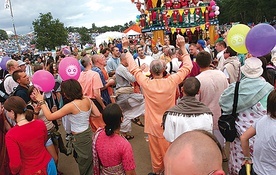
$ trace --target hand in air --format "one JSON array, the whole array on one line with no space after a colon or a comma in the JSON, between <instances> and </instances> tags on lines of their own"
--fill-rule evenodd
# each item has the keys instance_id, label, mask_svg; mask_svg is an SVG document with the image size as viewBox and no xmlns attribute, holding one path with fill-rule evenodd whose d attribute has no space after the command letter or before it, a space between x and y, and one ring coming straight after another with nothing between
<instances>
[{"instance_id":1,"label":"hand in air","mask_svg":"<svg viewBox=\"0 0 276 175\"><path fill-rule=\"evenodd\" d=\"M129 44L129 41L127 37L123 37L122 40L122 47L124 48L128 48Z\"/></svg>"},{"instance_id":2,"label":"hand in air","mask_svg":"<svg viewBox=\"0 0 276 175\"><path fill-rule=\"evenodd\" d=\"M44 93L42 94L41 95L40 91L36 88L35 87L32 93L34 95L37 100L38 101L42 101L44 98Z\"/></svg>"},{"instance_id":3,"label":"hand in air","mask_svg":"<svg viewBox=\"0 0 276 175\"><path fill-rule=\"evenodd\" d=\"M185 45L185 41L184 37L178 34L177 36L176 43L179 47L184 47Z\"/></svg>"}]
</instances>

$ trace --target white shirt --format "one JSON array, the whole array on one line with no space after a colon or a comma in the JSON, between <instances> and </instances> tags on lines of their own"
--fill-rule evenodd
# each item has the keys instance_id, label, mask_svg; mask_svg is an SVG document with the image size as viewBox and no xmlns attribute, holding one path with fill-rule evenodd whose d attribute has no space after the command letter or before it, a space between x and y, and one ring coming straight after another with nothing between
<instances>
[{"instance_id":1,"label":"white shirt","mask_svg":"<svg viewBox=\"0 0 276 175\"><path fill-rule=\"evenodd\" d=\"M179 136L184 133L192 130L199 129L205 130L211 133L212 133L213 129L213 118L211 114L203 114L191 116L187 116L182 114L174 114L169 112L166 117L165 124L165 129L163 134L165 138L167 141L172 142Z\"/></svg>"},{"instance_id":2,"label":"white shirt","mask_svg":"<svg viewBox=\"0 0 276 175\"><path fill-rule=\"evenodd\" d=\"M172 63L168 62L166 65L166 72L170 74L175 73L178 71L181 64L181 61L178 61L178 58L173 58L171 62ZM172 64L172 69L171 67ZM172 70L171 72L169 71Z\"/></svg>"},{"instance_id":3,"label":"white shirt","mask_svg":"<svg viewBox=\"0 0 276 175\"><path fill-rule=\"evenodd\" d=\"M13 80L12 76L8 76L4 81L4 87L7 94L11 94L18 85L18 83Z\"/></svg>"},{"instance_id":4,"label":"white shirt","mask_svg":"<svg viewBox=\"0 0 276 175\"><path fill-rule=\"evenodd\" d=\"M226 50L223 50L219 52L216 57L218 60L218 64L217 69L219 70L223 70L223 66L225 61L224 55L224 51Z\"/></svg>"},{"instance_id":5,"label":"white shirt","mask_svg":"<svg viewBox=\"0 0 276 175\"><path fill-rule=\"evenodd\" d=\"M162 52L159 51L159 52L155 54L153 52L152 55L153 59L156 60L160 59L160 57L162 53Z\"/></svg>"},{"instance_id":6,"label":"white shirt","mask_svg":"<svg viewBox=\"0 0 276 175\"><path fill-rule=\"evenodd\" d=\"M142 59L139 57L136 58L138 59L135 59L136 64L140 67L141 67L145 66L145 70L144 68L143 73L146 75L150 75L150 65L153 60L154 60L153 57L149 56L145 56L145 57L146 58Z\"/></svg>"}]
</instances>

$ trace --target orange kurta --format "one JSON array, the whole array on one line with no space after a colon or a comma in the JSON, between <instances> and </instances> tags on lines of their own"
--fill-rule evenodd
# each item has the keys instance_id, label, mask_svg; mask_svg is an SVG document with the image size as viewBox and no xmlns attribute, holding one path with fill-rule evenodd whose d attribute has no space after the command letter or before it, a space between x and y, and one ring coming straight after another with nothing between
<instances>
[{"instance_id":1,"label":"orange kurta","mask_svg":"<svg viewBox=\"0 0 276 175\"><path fill-rule=\"evenodd\" d=\"M82 88L84 96L86 96L90 98L95 99L95 96L93 90L95 89L99 89L103 87L103 85L99 75L97 72L90 70L86 71L82 71L78 80ZM95 117L90 117L89 121L93 131L95 132L98 128L98 127L102 127L105 125L103 121L102 116L94 118Z\"/></svg>"},{"instance_id":2,"label":"orange kurta","mask_svg":"<svg viewBox=\"0 0 276 175\"><path fill-rule=\"evenodd\" d=\"M99 75L97 72L90 70L88 71L82 71L78 80L83 90L83 95L88 97L91 98L95 99L95 96L93 90L95 89L99 89L103 87L103 85Z\"/></svg>"},{"instance_id":3,"label":"orange kurta","mask_svg":"<svg viewBox=\"0 0 276 175\"><path fill-rule=\"evenodd\" d=\"M163 135L163 128L161 127L162 119L164 112L169 109L175 105L175 98L176 90L178 86L190 72L192 65L189 55L186 55L184 59L183 65L177 73L173 74L167 78L157 79L151 79L145 76L135 63L131 55L129 53L126 55L132 58L128 59L129 67L130 72L133 73L137 81L142 88L143 89L143 93L145 97L145 132L160 138L164 138Z\"/></svg>"},{"instance_id":4,"label":"orange kurta","mask_svg":"<svg viewBox=\"0 0 276 175\"><path fill-rule=\"evenodd\" d=\"M145 99L145 133L149 133L149 141L151 157L152 167L154 172L158 173L164 170L164 166L163 161L164 155L169 145L169 144L165 139L163 135L163 129L161 125L164 112L169 109L175 105L175 97L176 91L178 86L190 72L192 68L191 60L188 54L184 57L183 65L178 72L166 78L156 79L151 79L148 77L146 77L136 64L130 53L127 53L126 55L128 59L129 69L131 73L135 76L136 80L142 88Z\"/></svg>"}]
</instances>

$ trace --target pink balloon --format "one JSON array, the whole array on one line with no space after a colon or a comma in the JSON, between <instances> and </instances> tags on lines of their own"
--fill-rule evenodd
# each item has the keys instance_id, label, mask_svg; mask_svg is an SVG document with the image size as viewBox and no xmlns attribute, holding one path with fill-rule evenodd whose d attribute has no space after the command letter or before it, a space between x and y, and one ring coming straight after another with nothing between
<instances>
[{"instance_id":1,"label":"pink balloon","mask_svg":"<svg viewBox=\"0 0 276 175\"><path fill-rule=\"evenodd\" d=\"M210 12L209 15L210 18L213 18L215 16L214 12Z\"/></svg>"},{"instance_id":2,"label":"pink balloon","mask_svg":"<svg viewBox=\"0 0 276 175\"><path fill-rule=\"evenodd\" d=\"M36 88L37 88L41 91L45 92L49 92L53 89L55 84L55 80L53 76L50 72L43 70L38 70L40 71L36 71L32 77L32 82Z\"/></svg>"},{"instance_id":3,"label":"pink balloon","mask_svg":"<svg viewBox=\"0 0 276 175\"><path fill-rule=\"evenodd\" d=\"M214 6L216 4L215 1L211 0L213 1L210 1L210 6Z\"/></svg>"},{"instance_id":4,"label":"pink balloon","mask_svg":"<svg viewBox=\"0 0 276 175\"><path fill-rule=\"evenodd\" d=\"M78 79L80 75L81 69L80 65L77 59L72 57L65 57L64 60L63 58L59 64L59 68L58 71L60 75L63 80L64 81L69 79L73 79L78 80Z\"/></svg>"}]
</instances>

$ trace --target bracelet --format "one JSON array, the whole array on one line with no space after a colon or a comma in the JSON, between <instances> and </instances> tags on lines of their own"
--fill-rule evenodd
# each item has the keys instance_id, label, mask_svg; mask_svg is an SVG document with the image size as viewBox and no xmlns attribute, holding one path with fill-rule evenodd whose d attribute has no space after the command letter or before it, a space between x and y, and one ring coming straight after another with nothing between
<instances>
[{"instance_id":1,"label":"bracelet","mask_svg":"<svg viewBox=\"0 0 276 175\"><path fill-rule=\"evenodd\" d=\"M244 157L243 160L247 160L245 161L251 160L251 157Z\"/></svg>"},{"instance_id":2,"label":"bracelet","mask_svg":"<svg viewBox=\"0 0 276 175\"><path fill-rule=\"evenodd\" d=\"M45 100L42 100L38 102L38 106L39 104L40 106L44 104L46 104Z\"/></svg>"}]
</instances>

